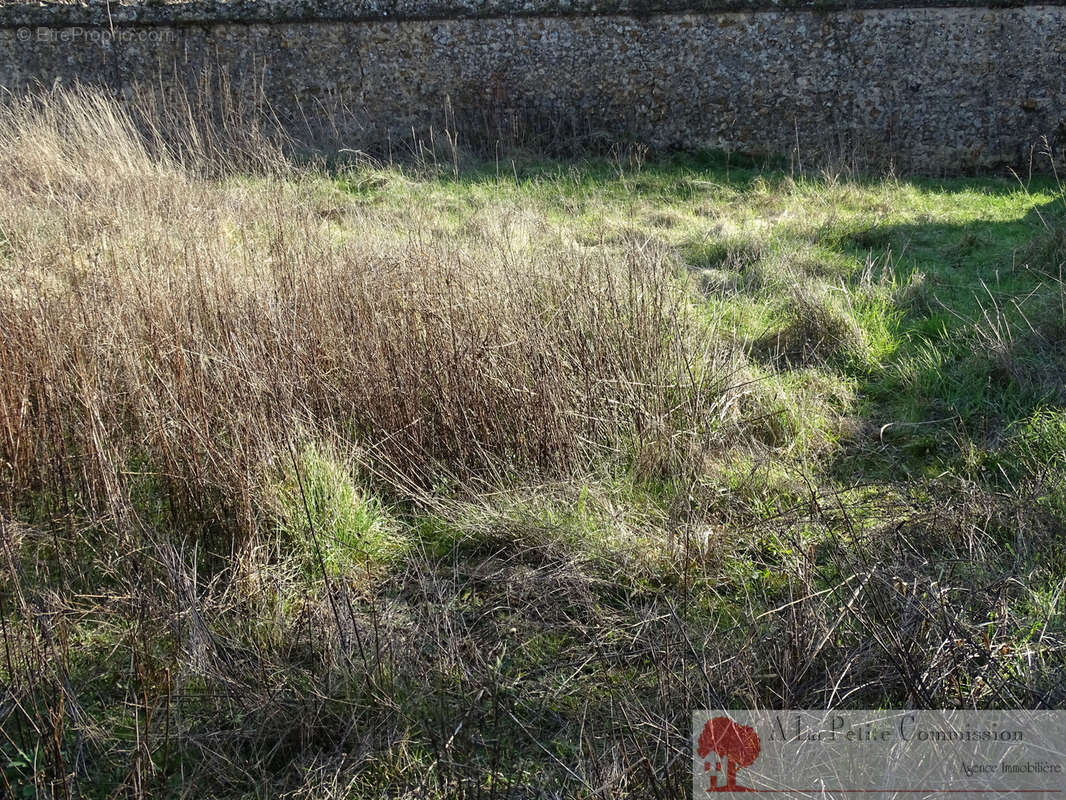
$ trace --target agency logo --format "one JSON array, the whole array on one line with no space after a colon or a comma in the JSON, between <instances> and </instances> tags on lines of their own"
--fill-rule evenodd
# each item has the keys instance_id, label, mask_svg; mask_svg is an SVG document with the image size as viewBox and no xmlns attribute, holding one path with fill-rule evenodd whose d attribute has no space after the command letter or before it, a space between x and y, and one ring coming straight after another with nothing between
<instances>
[{"instance_id":1,"label":"agency logo","mask_svg":"<svg viewBox=\"0 0 1066 800\"><path fill-rule=\"evenodd\" d=\"M849 797L877 800L905 797L1024 797L1028 800L1055 800L1066 797L1066 711L1027 710L987 711L857 709L753 710L723 708L702 710L692 713L692 798L744 798L762 792L774 798Z\"/></svg>"},{"instance_id":2,"label":"agency logo","mask_svg":"<svg viewBox=\"0 0 1066 800\"><path fill-rule=\"evenodd\" d=\"M738 785L736 781L737 768L750 766L757 758L761 750L761 742L754 728L739 724L727 716L719 716L711 719L705 724L697 742L697 752L700 758L705 759L704 768L707 773L711 771L711 753L716 755L714 767L716 774L710 776L709 792L732 792L755 791L749 787ZM724 784L719 783L723 759L726 765L726 780Z\"/></svg>"}]
</instances>

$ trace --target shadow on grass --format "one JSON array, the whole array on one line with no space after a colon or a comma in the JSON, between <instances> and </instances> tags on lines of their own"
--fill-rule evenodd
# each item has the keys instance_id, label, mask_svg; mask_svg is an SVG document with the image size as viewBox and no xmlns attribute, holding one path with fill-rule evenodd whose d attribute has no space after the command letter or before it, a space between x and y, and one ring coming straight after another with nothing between
<instances>
[{"instance_id":1,"label":"shadow on grass","mask_svg":"<svg viewBox=\"0 0 1066 800\"><path fill-rule=\"evenodd\" d=\"M1066 286L1062 283L1066 262L1066 207L1060 197L1030 209L1023 217L1004 221L976 221L954 225L941 222L864 228L853 233L845 243L858 257L864 252L888 264L892 253L902 253L894 262L898 280L904 282L909 271L921 276L899 295L900 345L890 362L859 376L866 436L850 443L840 459L840 471L880 476L927 473L947 468L966 455L965 448L994 449L1013 429L1044 407L1058 408L1066 404Z\"/></svg>"}]
</instances>

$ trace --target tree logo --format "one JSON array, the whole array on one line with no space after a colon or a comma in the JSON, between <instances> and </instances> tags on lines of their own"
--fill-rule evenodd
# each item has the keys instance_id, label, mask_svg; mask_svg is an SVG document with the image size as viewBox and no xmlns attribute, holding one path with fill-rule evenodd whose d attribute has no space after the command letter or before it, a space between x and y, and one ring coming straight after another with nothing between
<instances>
[{"instance_id":1,"label":"tree logo","mask_svg":"<svg viewBox=\"0 0 1066 800\"><path fill-rule=\"evenodd\" d=\"M759 755L761 748L760 739L754 729L740 724L725 716L720 716L707 721L698 739L697 750L699 756L706 760L704 766L707 771L711 769L709 757L712 752L719 756L714 768L720 772L722 758L726 761L727 782L723 785L718 786L718 774L711 777L709 792L724 791L755 791L749 787L740 786L736 782L736 774L738 767L746 767L752 764Z\"/></svg>"}]
</instances>

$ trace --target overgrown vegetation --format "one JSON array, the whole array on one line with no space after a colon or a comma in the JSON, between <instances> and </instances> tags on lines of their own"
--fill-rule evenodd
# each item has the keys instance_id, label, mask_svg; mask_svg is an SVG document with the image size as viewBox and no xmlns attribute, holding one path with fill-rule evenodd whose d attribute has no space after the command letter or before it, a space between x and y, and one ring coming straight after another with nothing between
<instances>
[{"instance_id":1,"label":"overgrown vegetation","mask_svg":"<svg viewBox=\"0 0 1066 800\"><path fill-rule=\"evenodd\" d=\"M1055 179L930 180L799 174L718 154L652 159L636 148L599 160L541 163L528 156L463 164L453 145L444 166L355 161L299 166L246 130L228 162L224 133L135 116L93 95L57 94L9 104L0 114L0 637L2 786L15 797L675 798L687 793L691 710L730 707L1061 707L1066 701L1066 349L1066 200Z\"/></svg>"}]
</instances>

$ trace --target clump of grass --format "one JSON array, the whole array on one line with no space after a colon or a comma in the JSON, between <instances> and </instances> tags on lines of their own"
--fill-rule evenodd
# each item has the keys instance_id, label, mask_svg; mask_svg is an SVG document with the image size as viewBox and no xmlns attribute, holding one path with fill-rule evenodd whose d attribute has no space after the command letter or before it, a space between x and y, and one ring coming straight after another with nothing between
<instances>
[{"instance_id":1,"label":"clump of grass","mask_svg":"<svg viewBox=\"0 0 1066 800\"><path fill-rule=\"evenodd\" d=\"M11 341L4 352L4 374L20 378L4 387L12 408L25 408L2 452L13 491L23 496L55 478L39 473L41 463L79 463L81 471L66 477L86 508L119 510L127 494L121 466L131 452L165 478L164 492L211 491L237 495L245 527L253 526L257 471L286 448L296 425L357 452L403 491L447 479L505 480L590 467L596 459L622 460L667 442L668 460L685 451L689 438L713 445L728 418L730 384L742 362L689 307L688 291L660 250L639 250L614 261L539 244L521 253L497 250L493 239L454 252L446 239L397 244L388 236L339 239L315 210L313 180L218 185L148 156L130 122L97 98L39 113L24 109L8 119L6 136L20 145L6 153L4 229L14 233L18 288L4 297L2 312ZM99 115L104 134L79 137L70 105L89 128ZM64 260L48 253L59 229L73 258ZM40 161L48 164L74 194L57 192ZM106 220L80 214L82 205L107 207ZM352 211L353 223L370 233L377 223Z\"/></svg>"},{"instance_id":2,"label":"clump of grass","mask_svg":"<svg viewBox=\"0 0 1066 800\"><path fill-rule=\"evenodd\" d=\"M699 269L718 269L738 273L742 273L761 258L764 254L765 246L756 240L740 237L717 237L689 242L685 248L685 259L692 266Z\"/></svg>"},{"instance_id":3,"label":"clump of grass","mask_svg":"<svg viewBox=\"0 0 1066 800\"><path fill-rule=\"evenodd\" d=\"M405 547L397 525L380 502L357 485L350 468L320 448L306 446L276 489L276 513L282 533L307 572L313 574L319 571L335 576L378 567L402 556Z\"/></svg>"},{"instance_id":4,"label":"clump of grass","mask_svg":"<svg viewBox=\"0 0 1066 800\"><path fill-rule=\"evenodd\" d=\"M1039 407L1027 417L1010 427L998 452L992 454L988 460L994 479L1014 491L1025 491L1061 514L1066 513L1066 416L1059 408Z\"/></svg>"},{"instance_id":5,"label":"clump of grass","mask_svg":"<svg viewBox=\"0 0 1066 800\"><path fill-rule=\"evenodd\" d=\"M1061 378L1066 365L1063 346L1066 341L1066 284L1054 278L1025 296L1002 301L985 287L980 303L980 316L964 334L973 347L966 367L986 373L991 380L1009 389L1017 400L1033 402L1061 400L1066 397L1066 385Z\"/></svg>"},{"instance_id":6,"label":"clump of grass","mask_svg":"<svg viewBox=\"0 0 1066 800\"><path fill-rule=\"evenodd\" d=\"M1038 229L1021 254L1022 260L1033 268L1053 277L1057 277L1061 282L1063 271L1066 267L1066 188L1056 172L1056 198L1045 211L1037 213ZM1050 151L1046 154L1052 166L1056 163L1054 156Z\"/></svg>"},{"instance_id":7,"label":"clump of grass","mask_svg":"<svg viewBox=\"0 0 1066 800\"><path fill-rule=\"evenodd\" d=\"M835 358L862 360L868 356L869 348L864 331L856 321L846 299L824 286L801 286L793 288L785 313L786 319L782 327L766 334L753 345L756 352L772 361L788 365L803 365Z\"/></svg>"}]
</instances>

